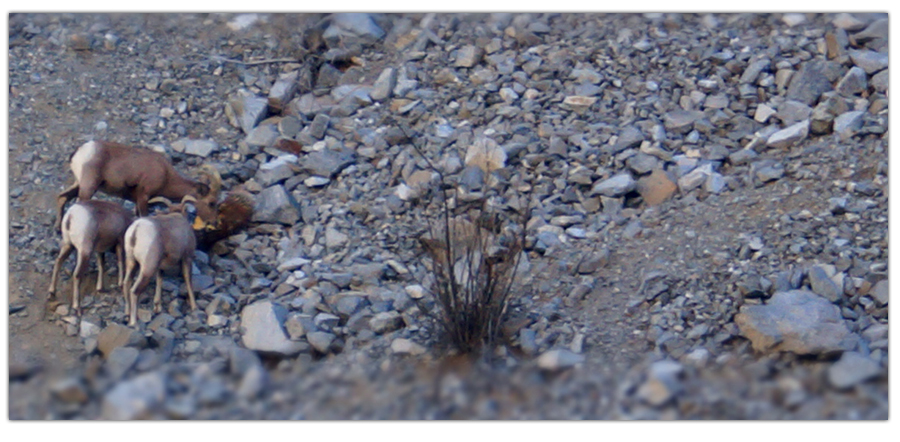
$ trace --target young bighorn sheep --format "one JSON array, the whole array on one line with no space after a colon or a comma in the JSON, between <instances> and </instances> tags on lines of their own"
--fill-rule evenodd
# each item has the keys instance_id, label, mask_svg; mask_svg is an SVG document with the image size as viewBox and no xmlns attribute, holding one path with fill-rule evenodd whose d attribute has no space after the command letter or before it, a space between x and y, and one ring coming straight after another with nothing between
<instances>
[{"instance_id":1,"label":"young bighorn sheep","mask_svg":"<svg viewBox=\"0 0 900 442\"><path fill-rule=\"evenodd\" d=\"M117 258L118 272L118 282L121 287L124 277L124 256L123 239L126 230L133 220L131 212L120 205L112 202L97 200L89 200L74 204L67 211L62 220L62 239L60 245L60 251L53 268L49 292L51 299L55 299L58 276L61 266L73 250L77 250L77 259L74 275L74 290L72 298L72 307L76 314L80 316L80 285L82 278L86 275L91 254L96 252L98 263L97 291L102 290L104 270L103 253L114 250Z\"/></svg>"},{"instance_id":2,"label":"young bighorn sheep","mask_svg":"<svg viewBox=\"0 0 900 442\"><path fill-rule=\"evenodd\" d=\"M179 174L163 154L146 148L129 146L105 141L91 141L79 147L70 158L70 166L76 182L58 196L58 216L55 229L59 230L64 207L67 202L77 197L79 201L88 201L99 189L105 193L136 202L136 216L148 216L148 200L158 195L171 200L180 200L188 194L196 199L195 205L201 222L197 226L198 230L204 223L214 223L216 219L216 205L221 187L221 178L213 166L207 165L200 167L206 176L205 183L185 178Z\"/></svg>"},{"instance_id":3,"label":"young bighorn sheep","mask_svg":"<svg viewBox=\"0 0 900 442\"><path fill-rule=\"evenodd\" d=\"M162 270L180 267L186 283L191 309L196 310L195 296L192 287L191 271L196 241L189 217L193 216L187 203L195 203L196 199L189 195L185 195L180 204L173 204L166 199L160 197L154 198L149 202L165 202L169 208L168 212L138 219L132 223L125 233L125 278L123 286L123 292L125 296L126 313L129 317L129 326L136 326L138 297L155 274L156 282L154 301L154 314L161 311ZM136 265L140 267L139 275L135 278ZM133 284L129 285L134 278Z\"/></svg>"}]
</instances>

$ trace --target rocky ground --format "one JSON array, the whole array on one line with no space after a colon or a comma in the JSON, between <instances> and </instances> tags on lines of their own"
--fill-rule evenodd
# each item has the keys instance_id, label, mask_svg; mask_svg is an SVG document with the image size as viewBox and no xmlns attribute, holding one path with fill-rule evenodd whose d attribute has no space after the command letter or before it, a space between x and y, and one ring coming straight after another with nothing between
<instances>
[{"instance_id":1,"label":"rocky ground","mask_svg":"<svg viewBox=\"0 0 900 442\"><path fill-rule=\"evenodd\" d=\"M9 419L888 419L888 15L884 14L500 14L11 14L9 35L10 307ZM92 138L139 144L164 150L185 175L210 162L222 173L226 190L241 186L257 199L251 227L196 255L194 281L200 309L190 312L180 277L165 278L164 312L155 316L145 295L138 328L126 328L119 290L93 293L95 275L87 279L84 316L46 302L47 284L58 247L53 227L56 194L72 181L66 162L72 149ZM529 214L525 259L505 328L511 339L475 362L451 354L426 311L436 308L418 238L434 216L437 177L429 161L445 176L456 206L485 198L498 214ZM66 266L62 293L70 293L73 258Z\"/></svg>"}]
</instances>

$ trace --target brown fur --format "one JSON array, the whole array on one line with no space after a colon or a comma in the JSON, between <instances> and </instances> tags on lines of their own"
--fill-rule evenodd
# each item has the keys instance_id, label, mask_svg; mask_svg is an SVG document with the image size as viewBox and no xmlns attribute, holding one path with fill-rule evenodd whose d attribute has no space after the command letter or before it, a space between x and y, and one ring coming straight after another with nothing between
<instances>
[{"instance_id":1,"label":"brown fur","mask_svg":"<svg viewBox=\"0 0 900 442\"><path fill-rule=\"evenodd\" d=\"M180 200L186 195L192 195L198 200L196 205L199 217L206 222L214 223L216 218L216 205L219 192L212 192L209 185L183 177L174 168L164 155L146 148L129 146L113 142L97 141L97 154L83 165L81 176L76 176L74 184L58 196L58 219L55 229L59 229L65 203L77 197L79 201L88 201L98 189L105 193L135 202L137 216L145 216L149 214L147 201L152 197L161 196L174 200Z\"/></svg>"}]
</instances>

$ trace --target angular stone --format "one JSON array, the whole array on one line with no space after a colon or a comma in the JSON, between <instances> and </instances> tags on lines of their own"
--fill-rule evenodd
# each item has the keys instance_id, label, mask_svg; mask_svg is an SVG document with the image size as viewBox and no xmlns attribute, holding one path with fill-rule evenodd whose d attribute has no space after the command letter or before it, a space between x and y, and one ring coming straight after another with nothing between
<instances>
[{"instance_id":1,"label":"angular stone","mask_svg":"<svg viewBox=\"0 0 900 442\"><path fill-rule=\"evenodd\" d=\"M98 342L98 348L105 357L109 357L112 351L119 347L136 344L142 340L141 334L137 331L131 328L115 323L110 323L100 332L97 338Z\"/></svg>"},{"instance_id":2,"label":"angular stone","mask_svg":"<svg viewBox=\"0 0 900 442\"><path fill-rule=\"evenodd\" d=\"M156 371L143 374L129 380L118 383L104 396L101 413L102 419L113 420L130 420L154 418L165 400L166 395L165 376L163 372Z\"/></svg>"},{"instance_id":3,"label":"angular stone","mask_svg":"<svg viewBox=\"0 0 900 442\"><path fill-rule=\"evenodd\" d=\"M67 403L83 404L89 400L89 392L80 377L76 376L69 376L54 382L50 387L50 391L54 398L60 401Z\"/></svg>"},{"instance_id":4,"label":"angular stone","mask_svg":"<svg viewBox=\"0 0 900 442\"><path fill-rule=\"evenodd\" d=\"M708 163L696 168L678 179L678 188L682 193L686 193L702 185L706 182L709 176L713 173L711 164Z\"/></svg>"},{"instance_id":5,"label":"angular stone","mask_svg":"<svg viewBox=\"0 0 900 442\"><path fill-rule=\"evenodd\" d=\"M374 83L372 88L369 94L372 99L376 101L381 101L391 97L391 93L396 85L397 79L397 73L394 68L388 67L383 70Z\"/></svg>"},{"instance_id":6,"label":"angular stone","mask_svg":"<svg viewBox=\"0 0 900 442\"><path fill-rule=\"evenodd\" d=\"M847 140L857 133L862 127L865 111L850 111L837 116L834 120L833 125L833 131L840 136L841 140Z\"/></svg>"},{"instance_id":7,"label":"angular stone","mask_svg":"<svg viewBox=\"0 0 900 442\"><path fill-rule=\"evenodd\" d=\"M849 31L858 31L864 29L867 24L863 21L858 19L852 15L847 13L838 13L832 21L835 27Z\"/></svg>"},{"instance_id":8,"label":"angular stone","mask_svg":"<svg viewBox=\"0 0 900 442\"><path fill-rule=\"evenodd\" d=\"M272 146L279 137L280 135L276 124L265 124L253 128L247 135L244 140L249 146L264 147Z\"/></svg>"},{"instance_id":9,"label":"angular stone","mask_svg":"<svg viewBox=\"0 0 900 442\"><path fill-rule=\"evenodd\" d=\"M369 13L338 13L331 16L331 24L325 31L322 36L330 47L340 47L349 43L372 44L384 38L385 33Z\"/></svg>"},{"instance_id":10,"label":"angular stone","mask_svg":"<svg viewBox=\"0 0 900 442\"><path fill-rule=\"evenodd\" d=\"M871 84L875 91L883 93L887 92L889 87L889 69L884 69L873 76L871 80Z\"/></svg>"},{"instance_id":11,"label":"angular stone","mask_svg":"<svg viewBox=\"0 0 900 442\"><path fill-rule=\"evenodd\" d=\"M866 72L861 68L853 66L838 83L835 88L835 91L841 95L847 97L851 97L860 94L866 90L868 86Z\"/></svg>"},{"instance_id":12,"label":"angular stone","mask_svg":"<svg viewBox=\"0 0 900 442\"><path fill-rule=\"evenodd\" d=\"M334 250L341 247L346 244L349 240L349 236L343 233L332 227L327 227L325 234L325 239L326 247L330 250Z\"/></svg>"},{"instance_id":13,"label":"angular stone","mask_svg":"<svg viewBox=\"0 0 900 442\"><path fill-rule=\"evenodd\" d=\"M218 144L213 140L199 140L184 138L173 143L172 148L174 151L202 157L208 157L213 152L218 151Z\"/></svg>"},{"instance_id":14,"label":"angular stone","mask_svg":"<svg viewBox=\"0 0 900 442\"><path fill-rule=\"evenodd\" d=\"M888 279L883 279L875 284L875 286L871 289L869 294L876 302L878 306L883 306L888 305L889 301L889 290Z\"/></svg>"},{"instance_id":15,"label":"angular stone","mask_svg":"<svg viewBox=\"0 0 900 442\"><path fill-rule=\"evenodd\" d=\"M600 195L614 197L618 197L630 192L636 188L636 182L629 173L623 173L597 183L591 189L590 195Z\"/></svg>"},{"instance_id":16,"label":"angular stone","mask_svg":"<svg viewBox=\"0 0 900 442\"><path fill-rule=\"evenodd\" d=\"M268 187L282 182L295 175L291 165L297 162L297 157L293 155L283 155L275 159L260 166L254 178L261 186Z\"/></svg>"},{"instance_id":17,"label":"angular stone","mask_svg":"<svg viewBox=\"0 0 900 442\"><path fill-rule=\"evenodd\" d=\"M778 148L780 149L787 148L803 140L808 136L809 130L809 120L803 120L779 131L771 135L766 142L767 146L771 148Z\"/></svg>"},{"instance_id":18,"label":"angular stone","mask_svg":"<svg viewBox=\"0 0 900 442\"><path fill-rule=\"evenodd\" d=\"M807 275L810 280L811 288L813 292L824 297L825 298L834 303L841 299L843 292L843 287L838 287L821 266L813 266L809 268Z\"/></svg>"},{"instance_id":19,"label":"angular stone","mask_svg":"<svg viewBox=\"0 0 900 442\"><path fill-rule=\"evenodd\" d=\"M388 333L402 328L404 323L403 319L399 313L395 311L388 311L375 314L370 320L369 324L373 332L380 334Z\"/></svg>"},{"instance_id":20,"label":"angular stone","mask_svg":"<svg viewBox=\"0 0 900 442\"><path fill-rule=\"evenodd\" d=\"M793 290L775 293L766 305L744 305L734 319L739 328L741 335L749 339L757 352L791 352L802 355L829 354L844 351L846 338L850 335L850 331L842 318L838 307L822 297L806 290Z\"/></svg>"},{"instance_id":21,"label":"angular stone","mask_svg":"<svg viewBox=\"0 0 900 442\"><path fill-rule=\"evenodd\" d=\"M331 345L336 339L336 335L326 332L318 331L315 331L307 333L306 337L309 343L314 349L320 353L327 354L329 352Z\"/></svg>"},{"instance_id":22,"label":"angular stone","mask_svg":"<svg viewBox=\"0 0 900 442\"><path fill-rule=\"evenodd\" d=\"M554 371L561 370L573 367L583 362L585 358L583 356L566 349L553 349L542 354L536 359L537 366L541 369L548 371Z\"/></svg>"},{"instance_id":23,"label":"angular stone","mask_svg":"<svg viewBox=\"0 0 900 442\"><path fill-rule=\"evenodd\" d=\"M243 345L250 350L292 356L305 349L305 345L290 340L282 326L287 315L287 310L279 304L266 300L247 305L241 312L241 337Z\"/></svg>"},{"instance_id":24,"label":"angular stone","mask_svg":"<svg viewBox=\"0 0 900 442\"><path fill-rule=\"evenodd\" d=\"M818 60L806 62L801 68L800 71L793 75L785 97L790 100L794 100L802 102L810 106L814 105L822 94L832 89L832 83L836 78L833 67L833 63Z\"/></svg>"},{"instance_id":25,"label":"angular stone","mask_svg":"<svg viewBox=\"0 0 900 442\"><path fill-rule=\"evenodd\" d=\"M636 186L637 191L642 197L645 203L651 206L660 204L669 198L677 191L678 187L668 176L662 169L656 169L649 175L641 178L637 181Z\"/></svg>"},{"instance_id":26,"label":"angular stone","mask_svg":"<svg viewBox=\"0 0 900 442\"><path fill-rule=\"evenodd\" d=\"M276 223L292 226L300 219L300 214L299 205L293 197L280 184L265 189L256 196L256 202L252 219L253 222Z\"/></svg>"},{"instance_id":27,"label":"angular stone","mask_svg":"<svg viewBox=\"0 0 900 442\"><path fill-rule=\"evenodd\" d=\"M391 350L396 354L408 354L416 356L424 354L427 350L424 346L407 339L401 338L397 338L392 341L391 346Z\"/></svg>"},{"instance_id":28,"label":"angular stone","mask_svg":"<svg viewBox=\"0 0 900 442\"><path fill-rule=\"evenodd\" d=\"M755 84L759 76L772 62L768 59L760 59L750 63L744 71L739 80L741 84Z\"/></svg>"},{"instance_id":29,"label":"angular stone","mask_svg":"<svg viewBox=\"0 0 900 442\"><path fill-rule=\"evenodd\" d=\"M568 96L563 99L563 104L576 108L586 108L592 106L598 99L597 97L593 97L574 95L572 96Z\"/></svg>"},{"instance_id":30,"label":"angular stone","mask_svg":"<svg viewBox=\"0 0 900 442\"><path fill-rule=\"evenodd\" d=\"M482 49L473 45L468 45L458 49L456 60L453 66L470 68L480 61L484 53Z\"/></svg>"},{"instance_id":31,"label":"angular stone","mask_svg":"<svg viewBox=\"0 0 900 442\"><path fill-rule=\"evenodd\" d=\"M299 71L295 70L282 75L276 81L270 89L268 97L268 106L276 112L280 112L285 108L287 104L293 97L297 90L298 86Z\"/></svg>"},{"instance_id":32,"label":"angular stone","mask_svg":"<svg viewBox=\"0 0 900 442\"><path fill-rule=\"evenodd\" d=\"M242 129L245 134L249 134L252 129L261 121L266 117L268 106L268 102L267 98L259 97L248 91L243 89L231 96L226 104L226 113L230 121L233 125Z\"/></svg>"},{"instance_id":33,"label":"angular stone","mask_svg":"<svg viewBox=\"0 0 900 442\"><path fill-rule=\"evenodd\" d=\"M625 160L628 168L638 175L643 175L657 168L659 163L658 159L651 155L646 154L642 152L639 152Z\"/></svg>"},{"instance_id":34,"label":"angular stone","mask_svg":"<svg viewBox=\"0 0 900 442\"><path fill-rule=\"evenodd\" d=\"M871 359L857 352L845 352L838 361L831 365L828 370L828 380L831 385L838 389L844 389L849 388L879 375L882 371L880 365Z\"/></svg>"},{"instance_id":35,"label":"angular stone","mask_svg":"<svg viewBox=\"0 0 900 442\"><path fill-rule=\"evenodd\" d=\"M863 70L868 74L873 74L889 67L889 58L888 54L869 50L849 50L848 54L855 65Z\"/></svg>"},{"instance_id":36,"label":"angular stone","mask_svg":"<svg viewBox=\"0 0 900 442\"><path fill-rule=\"evenodd\" d=\"M789 126L801 121L808 119L812 112L812 108L803 103L792 100L787 100L779 106L777 116L785 125Z\"/></svg>"},{"instance_id":37,"label":"angular stone","mask_svg":"<svg viewBox=\"0 0 900 442\"><path fill-rule=\"evenodd\" d=\"M301 159L300 164L303 169L313 175L330 178L333 178L345 168L350 165L356 163L356 158L352 153L346 152L340 152L328 149L323 150L310 153Z\"/></svg>"},{"instance_id":38,"label":"angular stone","mask_svg":"<svg viewBox=\"0 0 900 442\"><path fill-rule=\"evenodd\" d=\"M116 347L109 355L105 363L105 369L110 378L117 380L122 378L134 365L137 361L140 352L138 349L131 347Z\"/></svg>"},{"instance_id":39,"label":"angular stone","mask_svg":"<svg viewBox=\"0 0 900 442\"><path fill-rule=\"evenodd\" d=\"M699 111L688 111L679 109L667 113L663 116L665 129L678 133L688 133L693 127L694 122L703 118L704 118L705 114Z\"/></svg>"}]
</instances>

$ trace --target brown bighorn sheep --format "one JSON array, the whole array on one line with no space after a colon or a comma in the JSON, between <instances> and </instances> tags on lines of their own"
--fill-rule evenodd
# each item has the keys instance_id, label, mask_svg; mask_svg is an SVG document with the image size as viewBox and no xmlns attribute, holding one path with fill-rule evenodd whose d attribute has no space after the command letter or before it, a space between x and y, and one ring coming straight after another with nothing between
<instances>
[{"instance_id":1,"label":"brown bighorn sheep","mask_svg":"<svg viewBox=\"0 0 900 442\"><path fill-rule=\"evenodd\" d=\"M180 204L173 204L166 199L159 197L153 198L150 202L165 202L169 208L168 212L138 219L131 224L125 234L125 278L123 286L125 297L126 313L129 317L129 326L136 326L138 297L155 274L156 280L154 302L154 314L161 311L162 270L180 267L186 283L191 309L196 310L195 296L192 287L191 271L196 242L195 236L186 212L189 203L195 203L196 199L189 195L185 195ZM134 278L136 265L140 267L140 273L129 288L129 284Z\"/></svg>"},{"instance_id":2,"label":"brown bighorn sheep","mask_svg":"<svg viewBox=\"0 0 900 442\"><path fill-rule=\"evenodd\" d=\"M221 177L211 165L201 167L206 176L206 183L185 178L179 174L163 154L146 148L129 146L105 141L91 141L79 147L70 158L70 166L76 182L58 196L58 216L55 229L59 230L64 207L67 202L77 197L79 201L88 201L98 189L107 194L133 201L136 205L136 216L148 216L148 199L158 196L173 200L180 200L187 194L197 199L195 204L200 220L208 224L216 221L216 206L221 186ZM195 228L204 227L201 221Z\"/></svg>"},{"instance_id":3,"label":"brown bighorn sheep","mask_svg":"<svg viewBox=\"0 0 900 442\"><path fill-rule=\"evenodd\" d=\"M124 260L123 238L126 230L133 220L131 212L120 205L112 202L97 200L90 200L73 204L67 211L62 221L62 239L60 245L60 251L53 268L49 292L51 299L55 299L58 276L62 263L66 260L73 250L77 250L77 259L74 275L74 290L72 300L72 306L75 314L80 315L80 282L87 272L91 254L96 252L98 263L97 292L102 290L104 269L103 260L103 252L115 250L118 267L118 284L122 285L124 274L123 268Z\"/></svg>"}]
</instances>

